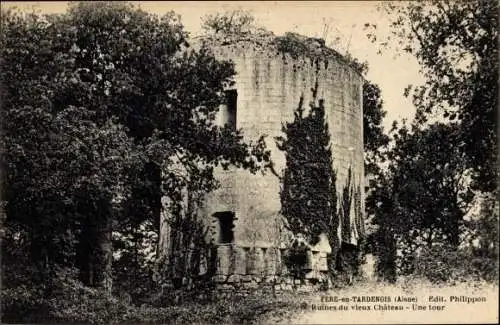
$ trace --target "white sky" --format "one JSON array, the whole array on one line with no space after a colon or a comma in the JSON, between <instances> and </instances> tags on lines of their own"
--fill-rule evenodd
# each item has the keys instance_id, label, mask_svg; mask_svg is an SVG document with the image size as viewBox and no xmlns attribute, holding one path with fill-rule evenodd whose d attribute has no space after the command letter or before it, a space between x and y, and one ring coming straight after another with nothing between
<instances>
[{"instance_id":1,"label":"white sky","mask_svg":"<svg viewBox=\"0 0 500 325\"><path fill-rule=\"evenodd\" d=\"M361 61L367 61L369 65L369 71L367 78L381 87L384 106L388 113L384 122L387 131L394 119L399 120L403 118L411 119L415 113L415 109L410 100L403 96L403 89L409 84L421 84L423 80L416 60L411 56L385 51L381 54L377 54L378 48L369 41L363 28L365 23L376 24L379 38L388 35L388 19L376 10L377 2L371 1L306 1L302 2L286 1L261 2L257 1L238 2L224 1L194 1L190 2L172 1L147 1L143 2L134 1L144 10L160 14L173 10L180 15L186 30L195 35L201 32L201 17L205 15L232 9L240 9L250 11L256 19L256 23L279 35L290 31L313 37L322 37L326 24L330 26L329 30L326 36L326 44L333 45L337 36L341 39L334 47L342 54L347 48L350 53ZM22 9L30 9L34 6L38 8L43 12L65 12L67 2L3 2L2 7L16 6Z\"/></svg>"}]
</instances>

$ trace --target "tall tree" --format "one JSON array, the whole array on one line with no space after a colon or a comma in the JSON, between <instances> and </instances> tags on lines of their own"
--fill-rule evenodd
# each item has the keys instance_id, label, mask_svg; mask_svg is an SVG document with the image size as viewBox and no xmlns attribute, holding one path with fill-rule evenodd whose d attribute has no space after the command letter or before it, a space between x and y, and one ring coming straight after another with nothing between
<instances>
[{"instance_id":1,"label":"tall tree","mask_svg":"<svg viewBox=\"0 0 500 325\"><path fill-rule=\"evenodd\" d=\"M460 132L455 144L466 155L468 166L474 170L475 187L483 191L492 191L496 189L497 169L497 117L498 95L498 1L438 1L426 2L387 3L383 5L391 20L392 38L400 48L416 57L426 80L423 85L414 87L412 93L408 88L406 94L412 94L414 104L417 108L417 119L423 123L438 114L448 121L457 121L460 125ZM395 44L382 38L382 44ZM376 33L371 33L372 40L377 41Z\"/></svg>"},{"instance_id":2,"label":"tall tree","mask_svg":"<svg viewBox=\"0 0 500 325\"><path fill-rule=\"evenodd\" d=\"M380 278L392 282L396 281L397 274L396 233L397 229L393 215L393 211L395 211L395 205L393 189L390 174L381 170L373 176L373 184L370 188L370 192L366 199L367 215L373 216L370 222L374 229L368 235L367 241L377 259L376 266L376 271Z\"/></svg>"},{"instance_id":3,"label":"tall tree","mask_svg":"<svg viewBox=\"0 0 500 325\"><path fill-rule=\"evenodd\" d=\"M421 128L415 125L410 129L404 125L394 133L394 146L388 153L389 166L387 171L380 180L381 186L375 190L371 197L372 205L377 207L374 221L379 227L376 237L379 252L383 245L391 248L382 254L394 254L392 247L396 241L403 254L402 260L402 272L412 272L412 260L418 249L443 244L458 248L460 243L464 225L464 216L469 212L473 195L468 182L469 174L463 155L454 144L459 131L456 124L449 125L437 123L425 128ZM395 256L381 256L381 261L388 264Z\"/></svg>"},{"instance_id":4,"label":"tall tree","mask_svg":"<svg viewBox=\"0 0 500 325\"><path fill-rule=\"evenodd\" d=\"M389 136L385 132L382 124L387 112L383 109L383 103L381 91L378 85L366 80L364 81L363 88L363 135L365 159L365 175L374 174L378 172L379 164L384 161L385 157L383 151L389 143Z\"/></svg>"},{"instance_id":5,"label":"tall tree","mask_svg":"<svg viewBox=\"0 0 500 325\"><path fill-rule=\"evenodd\" d=\"M2 12L1 44L2 94L2 124L4 154L7 225L19 225L30 239L34 250L43 250L44 254L34 253L33 258L50 264L60 262L48 255L56 253L78 253L78 259L70 258L68 264L78 264L85 283L110 288L111 231L125 223L127 218L141 218L137 209L123 209L125 202L131 203L131 195L146 189L144 204L151 207L143 218L158 218L159 201L163 194L172 195L178 188L175 184L184 180L170 170L173 156L181 155L193 172L210 182L212 178L210 166L221 163L230 164L256 171L259 167L256 155L261 161L269 158L261 141L254 145L243 142L241 132L215 126L215 115L223 99L223 90L231 81L234 71L230 62L218 62L207 49L188 50L187 37L177 16L173 12L159 18L125 3L73 3L65 14L47 15ZM60 245L67 233L71 234L71 248L53 249L52 244ZM75 236L80 238L78 250L75 246Z\"/></svg>"}]
</instances>

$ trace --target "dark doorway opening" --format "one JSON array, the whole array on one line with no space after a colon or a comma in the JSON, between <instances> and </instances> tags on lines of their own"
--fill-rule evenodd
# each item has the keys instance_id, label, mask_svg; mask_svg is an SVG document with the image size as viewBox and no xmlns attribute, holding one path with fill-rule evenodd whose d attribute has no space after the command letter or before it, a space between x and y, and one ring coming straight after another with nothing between
<instances>
[{"instance_id":1,"label":"dark doorway opening","mask_svg":"<svg viewBox=\"0 0 500 325\"><path fill-rule=\"evenodd\" d=\"M214 217L218 218L219 224L219 243L222 244L232 243L234 240L234 230L233 232L234 227L235 213L231 211L225 211L221 212L214 213Z\"/></svg>"}]
</instances>

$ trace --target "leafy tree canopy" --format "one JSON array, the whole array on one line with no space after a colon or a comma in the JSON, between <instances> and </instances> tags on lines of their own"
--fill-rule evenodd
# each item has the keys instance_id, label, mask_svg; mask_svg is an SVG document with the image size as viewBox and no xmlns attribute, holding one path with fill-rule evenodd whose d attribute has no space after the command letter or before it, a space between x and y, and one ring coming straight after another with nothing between
<instances>
[{"instance_id":1,"label":"leafy tree canopy","mask_svg":"<svg viewBox=\"0 0 500 325\"><path fill-rule=\"evenodd\" d=\"M405 125L393 130L393 147L387 151L388 169L380 172L376 175L376 183L367 199L367 206L374 217L373 222L377 227L374 237L381 261L393 266L390 261L391 257L384 254L395 254L391 249L396 239L403 254L401 260L403 272L410 272L415 252L421 248L444 244L457 248L463 243L463 236L466 226L464 217L469 212L474 194L470 187L470 172L462 153L455 144L455 138L459 136L460 129L457 123L450 124L437 123L424 127L415 124L410 127Z\"/></svg>"},{"instance_id":2,"label":"leafy tree canopy","mask_svg":"<svg viewBox=\"0 0 500 325\"><path fill-rule=\"evenodd\" d=\"M406 91L407 96L411 94L417 110L417 120L422 124L438 115L449 121L458 121L460 125L460 136L456 138L456 145L465 153L469 165L475 172L476 188L485 191L495 190L497 174L496 167L497 149L496 138L498 95L498 3L494 1L478 1L444 1L389 3L383 4L383 9L388 13L391 20L392 36L387 39L378 40L374 31L368 35L375 42L380 42L381 47L395 44L398 50L403 50L415 56L426 79L424 85L409 87ZM367 24L371 29L377 26Z\"/></svg>"},{"instance_id":3,"label":"leafy tree canopy","mask_svg":"<svg viewBox=\"0 0 500 325\"><path fill-rule=\"evenodd\" d=\"M125 219L133 217L123 211L135 211L124 203L135 202L151 206L153 198L166 194L174 196L187 184L185 174L176 172L173 161L183 164L190 174L191 184L198 184L196 189L206 191L213 189L212 167L221 163L226 167L231 164L256 172L269 157L262 139L253 144L243 142L242 133L215 124L215 116L219 107L224 101L224 88L231 84L234 71L232 63L217 61L208 49L192 50L188 48L187 36L178 17L173 12L160 17L144 12L127 3L107 2L72 3L65 14L44 15L2 11L0 42L0 67L2 71L2 140L5 196L8 224L21 225L33 247L46 251L39 258L44 261L49 252L75 252L70 249L55 249L51 245L59 245L67 232L72 234L69 246L75 245L75 236L89 226L101 228L96 234L108 233ZM143 171L163 168L163 188ZM148 200L130 200L139 190ZM152 214L145 213L141 218L154 218ZM105 238L100 236L94 245Z\"/></svg>"}]
</instances>

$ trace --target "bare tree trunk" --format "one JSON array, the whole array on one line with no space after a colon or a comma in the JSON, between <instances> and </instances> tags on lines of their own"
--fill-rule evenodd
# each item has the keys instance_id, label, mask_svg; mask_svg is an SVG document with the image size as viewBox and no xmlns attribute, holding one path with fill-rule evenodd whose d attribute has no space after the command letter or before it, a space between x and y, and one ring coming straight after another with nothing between
<instances>
[{"instance_id":1,"label":"bare tree trunk","mask_svg":"<svg viewBox=\"0 0 500 325\"><path fill-rule=\"evenodd\" d=\"M94 215L89 216L86 222L83 226L82 232L80 238L78 257L78 261L80 273L80 278L84 284L89 286L102 288L110 295L112 288L112 221L110 207L110 203L105 200L100 201Z\"/></svg>"},{"instance_id":2,"label":"bare tree trunk","mask_svg":"<svg viewBox=\"0 0 500 325\"><path fill-rule=\"evenodd\" d=\"M428 236L427 239L427 244L428 248L431 248L433 244L433 239L432 237L434 233L434 229L431 227L429 230Z\"/></svg>"},{"instance_id":3,"label":"bare tree trunk","mask_svg":"<svg viewBox=\"0 0 500 325\"><path fill-rule=\"evenodd\" d=\"M99 256L98 267L97 282L99 287L103 288L108 294L111 294L112 288L112 257L113 259L112 242L111 219L109 214L105 214L99 226L98 233Z\"/></svg>"}]
</instances>

